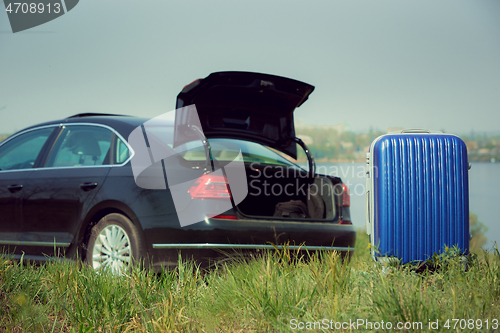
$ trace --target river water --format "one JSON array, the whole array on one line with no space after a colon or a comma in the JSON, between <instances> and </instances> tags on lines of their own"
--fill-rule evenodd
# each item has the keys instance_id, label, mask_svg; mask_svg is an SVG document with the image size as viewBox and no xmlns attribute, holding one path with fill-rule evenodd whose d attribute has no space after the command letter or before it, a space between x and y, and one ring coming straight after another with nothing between
<instances>
[{"instance_id":1,"label":"river water","mask_svg":"<svg viewBox=\"0 0 500 333\"><path fill-rule=\"evenodd\" d=\"M500 221L497 209L500 205L499 199L500 181L500 163L472 163L472 167L469 171L470 212L477 214L478 220L489 228L485 235L489 241L482 247L486 249L491 249L495 240L500 246ZM317 163L317 170L318 173L341 177L344 183L349 186L351 195L351 215L353 223L356 227L363 227L365 224L366 215L365 202L365 163Z\"/></svg>"}]
</instances>

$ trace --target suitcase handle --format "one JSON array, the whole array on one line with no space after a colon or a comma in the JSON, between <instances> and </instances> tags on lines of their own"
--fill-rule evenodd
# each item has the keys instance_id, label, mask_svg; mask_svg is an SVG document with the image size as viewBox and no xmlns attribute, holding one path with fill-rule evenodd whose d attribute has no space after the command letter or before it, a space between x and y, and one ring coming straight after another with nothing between
<instances>
[{"instance_id":1,"label":"suitcase handle","mask_svg":"<svg viewBox=\"0 0 500 333\"><path fill-rule=\"evenodd\" d=\"M406 130L402 130L401 133L431 133L431 131L430 130L420 129L404 129Z\"/></svg>"},{"instance_id":2,"label":"suitcase handle","mask_svg":"<svg viewBox=\"0 0 500 333\"><path fill-rule=\"evenodd\" d=\"M435 131L424 129L405 129L398 132L394 132L397 133L402 133L400 134L407 133L424 133L428 134L435 133L444 133L441 131Z\"/></svg>"}]
</instances>

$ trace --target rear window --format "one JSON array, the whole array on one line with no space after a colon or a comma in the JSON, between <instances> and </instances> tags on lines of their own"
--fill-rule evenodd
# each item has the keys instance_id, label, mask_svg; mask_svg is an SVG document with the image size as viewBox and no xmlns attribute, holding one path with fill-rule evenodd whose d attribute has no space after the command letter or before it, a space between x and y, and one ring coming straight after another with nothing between
<instances>
[{"instance_id":1,"label":"rear window","mask_svg":"<svg viewBox=\"0 0 500 333\"><path fill-rule=\"evenodd\" d=\"M235 139L229 139L215 138L208 140L211 148L211 153L213 158L218 161L232 161L240 158L239 151L241 150L243 161L247 163L255 163L301 168L288 157L286 158L273 150L260 144L248 141ZM167 145L174 150L187 161L192 162L202 162L206 161L206 153L202 142L199 140L188 142L173 148L174 126L149 126L146 131L152 134L163 143Z\"/></svg>"},{"instance_id":2,"label":"rear window","mask_svg":"<svg viewBox=\"0 0 500 333\"><path fill-rule=\"evenodd\" d=\"M277 165L294 167L298 167L297 165L281 156L270 149L257 143L242 140L230 139L209 139L212 156L215 160L222 161L231 161L237 159L238 155L233 145L237 146L241 150L243 161L247 163L253 163ZM183 145L182 149L187 150L181 154L183 158L189 161L204 161L206 158L204 148L195 142Z\"/></svg>"}]
</instances>

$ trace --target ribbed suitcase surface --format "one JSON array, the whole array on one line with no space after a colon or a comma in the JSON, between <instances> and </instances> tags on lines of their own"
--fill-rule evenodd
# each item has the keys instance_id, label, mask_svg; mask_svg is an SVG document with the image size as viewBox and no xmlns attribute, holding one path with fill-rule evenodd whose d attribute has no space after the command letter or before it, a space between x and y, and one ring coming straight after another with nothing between
<instances>
[{"instance_id":1,"label":"ribbed suitcase surface","mask_svg":"<svg viewBox=\"0 0 500 333\"><path fill-rule=\"evenodd\" d=\"M373 144L371 153L373 166L372 170L373 204L373 243L377 246L381 256L397 256L405 263L412 261L424 261L436 253L442 253L445 247L451 247L455 245L465 253L469 251L469 211L467 150L464 142L456 136L439 134L398 134L382 136Z\"/></svg>"}]
</instances>

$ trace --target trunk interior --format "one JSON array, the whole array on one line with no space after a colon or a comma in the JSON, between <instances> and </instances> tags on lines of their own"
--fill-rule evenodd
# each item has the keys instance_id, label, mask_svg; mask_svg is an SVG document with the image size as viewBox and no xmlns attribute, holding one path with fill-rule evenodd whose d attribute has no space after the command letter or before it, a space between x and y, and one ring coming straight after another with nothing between
<instances>
[{"instance_id":1,"label":"trunk interior","mask_svg":"<svg viewBox=\"0 0 500 333\"><path fill-rule=\"evenodd\" d=\"M250 217L260 218L287 219L299 219L333 221L339 219L342 190L340 178L317 175L314 179L309 178L307 172L293 168L282 166L271 166L267 165L258 167L247 165L247 170L248 196L236 207L241 213ZM292 200L299 200L306 205L307 216L303 217L284 217L277 215L276 210L278 204L289 202Z\"/></svg>"}]
</instances>

